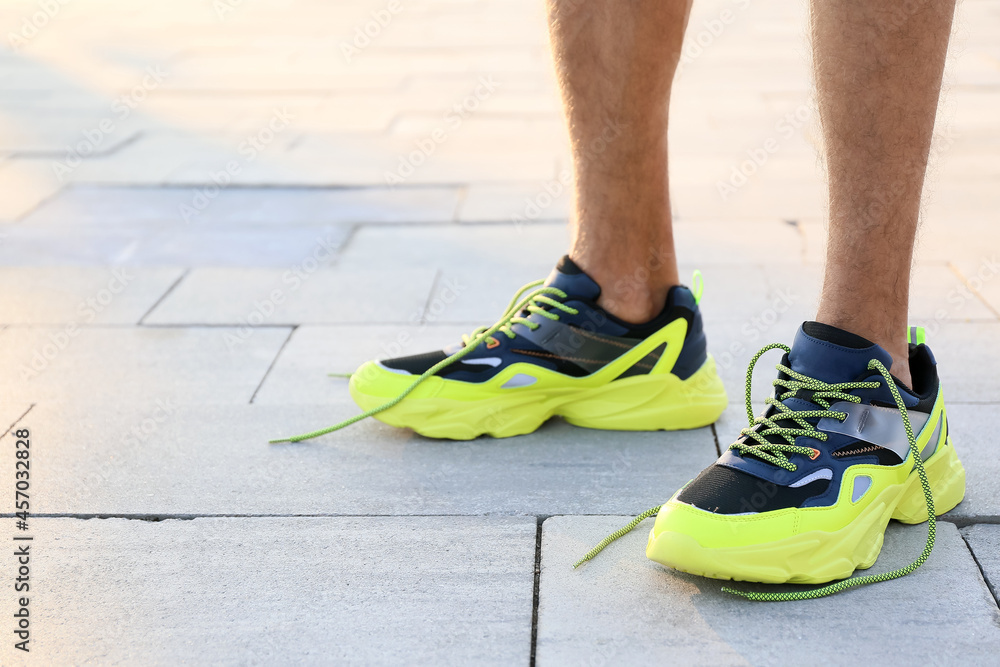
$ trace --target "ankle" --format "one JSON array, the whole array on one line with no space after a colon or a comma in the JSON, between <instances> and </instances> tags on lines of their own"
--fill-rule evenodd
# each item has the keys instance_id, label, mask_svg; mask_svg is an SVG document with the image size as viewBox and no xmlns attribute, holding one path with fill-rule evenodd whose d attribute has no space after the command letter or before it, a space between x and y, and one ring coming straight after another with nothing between
<instances>
[{"instance_id":1,"label":"ankle","mask_svg":"<svg viewBox=\"0 0 1000 667\"><path fill-rule=\"evenodd\" d=\"M897 357L896 354L893 354L893 364L890 370L891 374L898 379L908 388L912 389L913 384L909 366L908 355L902 360Z\"/></svg>"},{"instance_id":2,"label":"ankle","mask_svg":"<svg viewBox=\"0 0 1000 667\"><path fill-rule=\"evenodd\" d=\"M851 317L838 317L825 312L821 309L817 316L816 321L836 327L865 338L879 346L891 355L893 361L890 370L891 374L901 381L907 387L912 387L912 378L909 366L909 347L906 340L906 326L884 325L872 326Z\"/></svg>"},{"instance_id":3,"label":"ankle","mask_svg":"<svg viewBox=\"0 0 1000 667\"><path fill-rule=\"evenodd\" d=\"M601 287L601 294L596 304L611 314L629 323L638 324L647 322L655 317L663 310L670 287L679 284L678 273L672 238L663 239L649 238L647 243L641 244L634 241L617 245L581 242L580 237L575 240L569 254L570 258Z\"/></svg>"},{"instance_id":4,"label":"ankle","mask_svg":"<svg viewBox=\"0 0 1000 667\"><path fill-rule=\"evenodd\" d=\"M641 295L633 293L618 299L613 296L609 296L603 293L597 301L597 305L614 316L630 324L643 324L653 319L663 310L669 288L665 288L660 292L647 291Z\"/></svg>"},{"instance_id":5,"label":"ankle","mask_svg":"<svg viewBox=\"0 0 1000 667\"><path fill-rule=\"evenodd\" d=\"M658 316L665 306L667 296L671 287L677 284L677 280L651 275L647 272L613 272L596 268L592 271L584 269L601 287L601 294L596 304L619 319L632 324L639 324L647 322Z\"/></svg>"},{"instance_id":6,"label":"ankle","mask_svg":"<svg viewBox=\"0 0 1000 667\"><path fill-rule=\"evenodd\" d=\"M670 288L678 283L676 266L674 261L665 261L653 253L643 261L610 261L606 258L595 259L585 253L572 253L570 258L601 287L601 294L596 304L611 314L628 323L638 324L647 322L654 318L663 310Z\"/></svg>"}]
</instances>

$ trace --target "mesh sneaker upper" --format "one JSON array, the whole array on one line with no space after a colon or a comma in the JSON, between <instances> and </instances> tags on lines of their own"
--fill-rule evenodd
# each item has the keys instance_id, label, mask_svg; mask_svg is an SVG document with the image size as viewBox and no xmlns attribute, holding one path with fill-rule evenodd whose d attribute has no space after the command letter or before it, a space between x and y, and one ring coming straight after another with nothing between
<instances>
[{"instance_id":1,"label":"mesh sneaker upper","mask_svg":"<svg viewBox=\"0 0 1000 667\"><path fill-rule=\"evenodd\" d=\"M851 465L864 464L893 466L903 463L907 455L906 443L893 438L895 425L887 420L896 419L899 433L903 428L892 395L880 374L867 368L869 360L878 359L888 367L893 360L882 348L858 336L819 323L806 323L798 332L791 352L782 359L782 365L826 383L882 381L877 389L855 389L849 392L862 400L859 404L836 404L858 416L859 434L829 418L807 418L807 422L828 435L826 440L808 436L796 436L793 444L815 449L815 458L799 453L787 455L796 470L790 471L749 452L743 453L731 448L678 494L677 500L711 512L729 514L771 511L789 507L828 506L837 501L842 475ZM910 345L910 364L915 387L911 390L896 382L916 431L933 407L938 391L938 381L934 359L927 345ZM780 402L796 411L825 410L813 396L815 392L801 389ZM775 419L779 426L800 428L791 418ZM764 435L768 442L788 442L780 434ZM770 406L765 415L778 417L778 409ZM777 387L774 398L778 399L785 391ZM745 435L736 441L754 444ZM759 424L755 430L762 433L768 427Z\"/></svg>"}]
</instances>

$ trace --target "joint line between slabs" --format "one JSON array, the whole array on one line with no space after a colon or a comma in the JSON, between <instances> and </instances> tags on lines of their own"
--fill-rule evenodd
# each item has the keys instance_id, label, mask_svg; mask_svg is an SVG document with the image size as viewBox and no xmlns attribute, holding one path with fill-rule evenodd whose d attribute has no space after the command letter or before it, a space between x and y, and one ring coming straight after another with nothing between
<instances>
[{"instance_id":1,"label":"joint line between slabs","mask_svg":"<svg viewBox=\"0 0 1000 667\"><path fill-rule=\"evenodd\" d=\"M1000 610L1000 591L996 588L977 557L975 551L969 543L964 533L958 531L961 537L980 573L981 577L999 610Z\"/></svg>"},{"instance_id":2,"label":"joint line between slabs","mask_svg":"<svg viewBox=\"0 0 1000 667\"><path fill-rule=\"evenodd\" d=\"M14 429L35 406L35 403L31 403L25 412L20 415L7 429L1 436L0 434L0 440L4 437ZM13 514L10 515L13 517Z\"/></svg>"},{"instance_id":3,"label":"joint line between slabs","mask_svg":"<svg viewBox=\"0 0 1000 667\"><path fill-rule=\"evenodd\" d=\"M142 326L145 320L173 291L187 276L191 270L190 268L186 268L182 273L141 317L137 322L137 326Z\"/></svg>"},{"instance_id":4,"label":"joint line between slabs","mask_svg":"<svg viewBox=\"0 0 1000 667\"><path fill-rule=\"evenodd\" d=\"M538 629L538 617L540 594L540 570L542 539L542 526L545 519L540 516L536 516L536 538L533 583L532 616L529 667L535 667L536 663L536 656Z\"/></svg>"},{"instance_id":5,"label":"joint line between slabs","mask_svg":"<svg viewBox=\"0 0 1000 667\"><path fill-rule=\"evenodd\" d=\"M291 326L291 328L286 338L272 360L253 393L248 404L253 404L256 396L276 364L280 356L297 329L298 325Z\"/></svg>"}]
</instances>

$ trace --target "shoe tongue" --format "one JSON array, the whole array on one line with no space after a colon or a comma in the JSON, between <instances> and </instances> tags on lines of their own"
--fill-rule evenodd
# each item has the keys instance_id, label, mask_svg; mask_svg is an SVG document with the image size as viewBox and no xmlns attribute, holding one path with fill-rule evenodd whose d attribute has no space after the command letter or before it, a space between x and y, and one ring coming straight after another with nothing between
<instances>
[{"instance_id":1,"label":"shoe tongue","mask_svg":"<svg viewBox=\"0 0 1000 667\"><path fill-rule=\"evenodd\" d=\"M545 286L554 287L563 291L569 296L592 301L596 300L601 292L601 287L585 273L567 256L563 256L545 281Z\"/></svg>"},{"instance_id":2,"label":"shoe tongue","mask_svg":"<svg viewBox=\"0 0 1000 667\"><path fill-rule=\"evenodd\" d=\"M793 370L821 381L833 384L853 381L866 372L870 359L878 359L889 369L892 364L892 356L879 346L859 336L835 327L815 322L806 322L799 329L795 336L789 358L790 366Z\"/></svg>"}]
</instances>

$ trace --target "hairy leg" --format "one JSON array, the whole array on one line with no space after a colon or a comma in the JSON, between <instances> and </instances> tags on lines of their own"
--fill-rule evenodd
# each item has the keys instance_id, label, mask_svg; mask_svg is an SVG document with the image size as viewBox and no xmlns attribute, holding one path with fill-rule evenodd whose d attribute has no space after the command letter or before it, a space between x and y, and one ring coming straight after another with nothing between
<instances>
[{"instance_id":1,"label":"hairy leg","mask_svg":"<svg viewBox=\"0 0 1000 667\"><path fill-rule=\"evenodd\" d=\"M548 0L551 39L572 143L576 189L570 257L602 286L601 307L632 323L648 321L662 310L668 289L679 282L672 232L667 167L667 123L670 92L692 0Z\"/></svg>"},{"instance_id":2,"label":"hairy leg","mask_svg":"<svg viewBox=\"0 0 1000 667\"><path fill-rule=\"evenodd\" d=\"M878 343L893 355L892 372L904 382L910 382L905 339L911 262L925 174L955 4L955 0L812 0L812 41L820 117L824 134L829 182L829 228L826 269L818 320L850 331Z\"/></svg>"}]
</instances>

